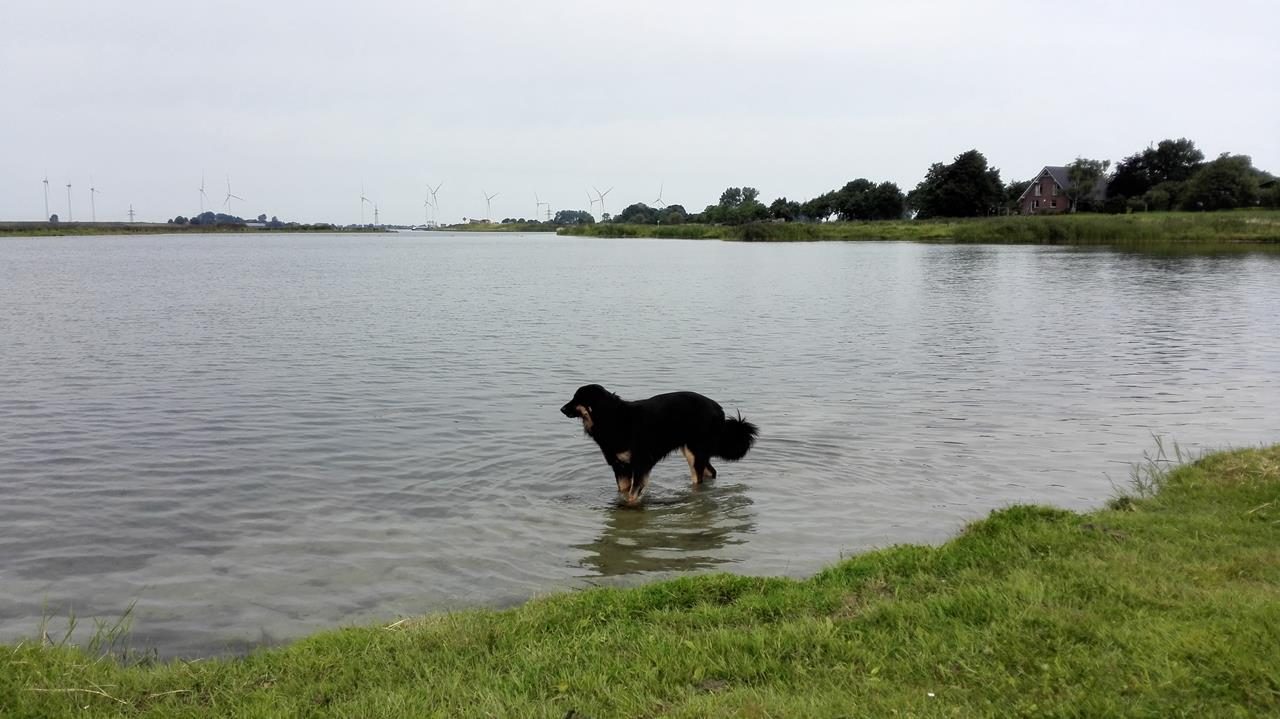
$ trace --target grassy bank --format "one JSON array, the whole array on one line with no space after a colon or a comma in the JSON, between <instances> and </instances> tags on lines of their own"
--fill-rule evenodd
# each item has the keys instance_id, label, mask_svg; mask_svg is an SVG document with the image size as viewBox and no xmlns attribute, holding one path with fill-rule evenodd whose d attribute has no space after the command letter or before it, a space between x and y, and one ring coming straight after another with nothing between
<instances>
[{"instance_id":1,"label":"grassy bank","mask_svg":"<svg viewBox=\"0 0 1280 719\"><path fill-rule=\"evenodd\" d=\"M250 227L239 225L181 225L165 223L65 222L56 223L40 222L2 222L0 226L0 237L82 236L152 234L192 234L257 232L262 233L335 232L383 232L379 229L343 229L330 226L296 225L274 229Z\"/></svg>"},{"instance_id":2,"label":"grassy bank","mask_svg":"<svg viewBox=\"0 0 1280 719\"><path fill-rule=\"evenodd\" d=\"M69 648L26 643L0 648L0 715L13 717L106 716L497 716L545 717L686 716L1253 716L1280 712L1280 445L1268 449L1220 453L1166 475L1157 462L1137 475L1139 492L1090 515L1024 505L995 512L941 547L901 546L854 557L806 581L715 575L680 579L627 590L601 589L556 596L503 612L480 611L428 617L386 626L338 630L238 659L127 665Z\"/></svg>"},{"instance_id":3,"label":"grassy bank","mask_svg":"<svg viewBox=\"0 0 1280 719\"><path fill-rule=\"evenodd\" d=\"M663 226L600 224L562 229L562 234L604 237L643 237L758 241L885 240L978 243L1091 245L1139 249L1213 249L1280 250L1280 211L1240 211L1215 213L1144 213L1128 215L1102 215L1092 214L995 217L975 219L813 223L762 223L739 226L725 226L692 224Z\"/></svg>"}]
</instances>

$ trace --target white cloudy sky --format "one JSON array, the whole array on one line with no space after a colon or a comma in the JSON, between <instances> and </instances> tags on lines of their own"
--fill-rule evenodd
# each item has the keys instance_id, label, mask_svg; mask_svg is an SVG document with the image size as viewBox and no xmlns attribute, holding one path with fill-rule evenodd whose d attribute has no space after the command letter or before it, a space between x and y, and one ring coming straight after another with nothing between
<instances>
[{"instance_id":1,"label":"white cloudy sky","mask_svg":"<svg viewBox=\"0 0 1280 719\"><path fill-rule=\"evenodd\" d=\"M130 202L149 221L197 211L201 172L220 205L228 174L238 195L237 214L342 222L359 220L361 183L388 222L419 222L427 183L445 182L439 197L443 220L485 215L482 190L495 193L494 217L533 215L535 191L555 208L585 209L587 187L614 188L607 210L656 197L700 210L729 185L755 185L767 202L780 195L803 200L861 176L913 187L928 166L976 146L1008 178L1030 176L1044 164L1064 164L1078 155L1116 160L1164 137L1190 137L1210 156L1226 151L1250 154L1261 168L1280 173L1280 91L1275 80L1280 7L1274 0L1001 2L683 0L520 2L322 1L6 0L0 8L0 219L38 219L43 213L42 177L51 180L51 211L65 213L68 181L76 219L88 219L90 177L99 188L98 219L122 219Z\"/></svg>"}]
</instances>

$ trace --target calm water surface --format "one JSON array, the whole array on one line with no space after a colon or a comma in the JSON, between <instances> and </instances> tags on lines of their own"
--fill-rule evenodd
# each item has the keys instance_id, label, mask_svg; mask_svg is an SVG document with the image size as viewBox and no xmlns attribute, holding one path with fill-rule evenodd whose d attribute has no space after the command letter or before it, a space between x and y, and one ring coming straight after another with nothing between
<instances>
[{"instance_id":1,"label":"calm water surface","mask_svg":"<svg viewBox=\"0 0 1280 719\"><path fill-rule=\"evenodd\" d=\"M1165 258L1059 248L898 244L767 244L431 234L0 239L0 642L34 634L41 615L116 616L136 600L134 642L170 656L221 653L329 627L461 607L506 605L552 590L705 570L801 576L859 550L902 542L939 541L992 508L1025 501L1088 509L1104 502L1158 433L1197 448L1280 441L1280 261L1273 257ZM577 386L594 380L631 399L676 389L697 389L760 425L761 441L742 463L720 463L720 479L695 492L678 455L657 467L644 510L618 509L611 474L581 427L556 411Z\"/></svg>"}]
</instances>

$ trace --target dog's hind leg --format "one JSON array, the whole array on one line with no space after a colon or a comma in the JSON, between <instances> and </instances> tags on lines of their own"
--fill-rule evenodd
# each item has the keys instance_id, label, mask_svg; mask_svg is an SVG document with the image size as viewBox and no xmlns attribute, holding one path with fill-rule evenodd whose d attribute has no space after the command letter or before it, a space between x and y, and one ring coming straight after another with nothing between
<instances>
[{"instance_id":1,"label":"dog's hind leg","mask_svg":"<svg viewBox=\"0 0 1280 719\"><path fill-rule=\"evenodd\" d=\"M689 464L692 483L696 485L705 480L713 479L717 476L716 471L710 464L710 454L701 450L691 449L685 445L681 450Z\"/></svg>"},{"instance_id":2,"label":"dog's hind leg","mask_svg":"<svg viewBox=\"0 0 1280 719\"><path fill-rule=\"evenodd\" d=\"M691 470L695 478L693 483L697 484L701 481L713 479L717 476L716 470L711 465L709 459L706 455L696 455Z\"/></svg>"},{"instance_id":3,"label":"dog's hind leg","mask_svg":"<svg viewBox=\"0 0 1280 719\"><path fill-rule=\"evenodd\" d=\"M700 482L700 473L696 467L697 461L694 453L686 446L682 446L681 451L689 465L691 479L693 484L696 485Z\"/></svg>"}]
</instances>

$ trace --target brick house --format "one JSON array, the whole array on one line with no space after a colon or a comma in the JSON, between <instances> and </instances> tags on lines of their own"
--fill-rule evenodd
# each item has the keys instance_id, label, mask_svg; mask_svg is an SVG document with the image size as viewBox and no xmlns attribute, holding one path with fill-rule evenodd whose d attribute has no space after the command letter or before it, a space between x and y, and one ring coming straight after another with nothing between
<instances>
[{"instance_id":1,"label":"brick house","mask_svg":"<svg viewBox=\"0 0 1280 719\"><path fill-rule=\"evenodd\" d=\"M1066 192L1071 185L1066 166L1046 166L1020 196L1018 202L1019 212L1024 215L1063 212L1070 211L1070 202Z\"/></svg>"},{"instance_id":2,"label":"brick house","mask_svg":"<svg viewBox=\"0 0 1280 719\"><path fill-rule=\"evenodd\" d=\"M1072 187L1066 166L1046 166L1018 198L1018 210L1020 214L1042 214L1072 211L1072 203L1068 195ZM1105 200L1108 179L1105 174L1098 178L1096 186L1086 195L1096 204L1100 204Z\"/></svg>"}]
</instances>

